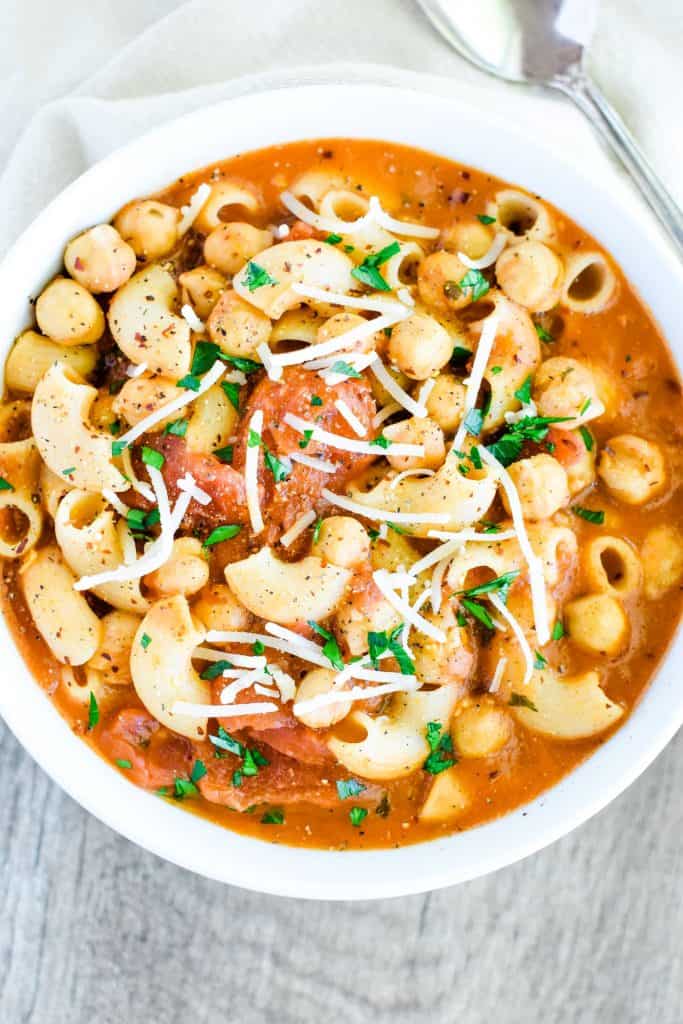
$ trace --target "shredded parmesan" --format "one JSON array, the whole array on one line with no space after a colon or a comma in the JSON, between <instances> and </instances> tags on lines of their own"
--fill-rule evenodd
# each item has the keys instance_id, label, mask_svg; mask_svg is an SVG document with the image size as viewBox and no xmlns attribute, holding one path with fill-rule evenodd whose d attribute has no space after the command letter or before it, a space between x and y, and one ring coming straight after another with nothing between
<instances>
[{"instance_id":1,"label":"shredded parmesan","mask_svg":"<svg viewBox=\"0 0 683 1024\"><path fill-rule=\"evenodd\" d=\"M488 596L490 601L502 617L510 626L518 642L525 661L525 667L524 685L527 685L533 672L533 658L531 650L523 629L518 621L507 608L498 595L491 592Z\"/></svg>"},{"instance_id":2,"label":"shredded parmesan","mask_svg":"<svg viewBox=\"0 0 683 1024\"><path fill-rule=\"evenodd\" d=\"M499 255L501 254L507 243L507 235L503 232L498 232L494 238L487 252L481 257L477 259L472 259L462 252L458 251L457 256L461 263L470 269L477 270L485 269L495 263Z\"/></svg>"},{"instance_id":3,"label":"shredded parmesan","mask_svg":"<svg viewBox=\"0 0 683 1024\"><path fill-rule=\"evenodd\" d=\"M400 681L367 687L354 687L347 690L337 689L319 694L307 700L294 703L293 710L295 714L301 715L325 706L353 702L357 700L367 700L398 692L409 692L417 690L420 684L413 676L403 676Z\"/></svg>"},{"instance_id":4,"label":"shredded parmesan","mask_svg":"<svg viewBox=\"0 0 683 1024\"><path fill-rule=\"evenodd\" d=\"M495 312L488 316L484 322L467 386L464 405L463 418L456 433L452 447L456 451L461 449L467 432L465 421L467 415L475 406L478 395L495 339L498 325L498 318Z\"/></svg>"},{"instance_id":5,"label":"shredded parmesan","mask_svg":"<svg viewBox=\"0 0 683 1024\"><path fill-rule=\"evenodd\" d=\"M292 452L289 457L293 463L298 463L314 470L328 474L332 474L336 472L339 467L334 463L328 460L311 456L296 452Z\"/></svg>"},{"instance_id":6,"label":"shredded parmesan","mask_svg":"<svg viewBox=\"0 0 683 1024\"><path fill-rule=\"evenodd\" d=\"M427 416L427 410L425 406L414 400L396 381L388 371L379 357L370 364L370 368L384 388L399 404L413 415L419 418L423 418Z\"/></svg>"},{"instance_id":7,"label":"shredded parmesan","mask_svg":"<svg viewBox=\"0 0 683 1024\"><path fill-rule=\"evenodd\" d=\"M601 416L605 411L605 406L599 399L592 400L584 412L569 420L553 424L553 427L565 430L573 430L586 423Z\"/></svg>"},{"instance_id":8,"label":"shredded parmesan","mask_svg":"<svg viewBox=\"0 0 683 1024\"><path fill-rule=\"evenodd\" d=\"M325 488L321 491L321 495L332 504L351 512L361 517L372 520L395 523L416 524L444 524L450 520L450 515L446 513L410 513L392 512L385 509L376 508L335 493Z\"/></svg>"},{"instance_id":9,"label":"shredded parmesan","mask_svg":"<svg viewBox=\"0 0 683 1024\"><path fill-rule=\"evenodd\" d=\"M97 574L82 577L74 583L74 589L78 591L92 589L105 583L126 581L140 578L160 568L171 556L174 536L187 510L191 499L189 494L183 492L178 498L172 512L169 505L168 494L162 474L156 467L149 465L148 469L153 486L160 517L160 536L147 546L143 555L131 564L123 564L112 570L106 570Z\"/></svg>"},{"instance_id":10,"label":"shredded parmesan","mask_svg":"<svg viewBox=\"0 0 683 1024\"><path fill-rule=\"evenodd\" d=\"M329 371L334 364L342 359L350 364L352 368L359 372L367 367L376 357L374 351L366 353L356 350L352 351L343 351L317 359L313 359L303 364L303 368L309 370L322 370ZM341 379L346 379L349 375L340 371L329 376L337 376ZM313 345L313 352L318 347Z\"/></svg>"},{"instance_id":11,"label":"shredded parmesan","mask_svg":"<svg viewBox=\"0 0 683 1024\"><path fill-rule=\"evenodd\" d=\"M428 399L435 386L436 382L436 378L428 378L422 385L418 394L418 404L425 407Z\"/></svg>"},{"instance_id":12,"label":"shredded parmesan","mask_svg":"<svg viewBox=\"0 0 683 1024\"><path fill-rule=\"evenodd\" d=\"M352 309L357 309L376 312L381 314L394 315L400 318L408 316L411 311L398 301L382 299L375 294L357 296L329 291L316 286L293 283L292 290L303 298L334 305L340 305Z\"/></svg>"},{"instance_id":13,"label":"shredded parmesan","mask_svg":"<svg viewBox=\"0 0 683 1024\"><path fill-rule=\"evenodd\" d=\"M501 657L498 661L487 692L494 693L498 692L507 663L507 658Z\"/></svg>"},{"instance_id":14,"label":"shredded parmesan","mask_svg":"<svg viewBox=\"0 0 683 1024\"><path fill-rule=\"evenodd\" d=\"M203 646L198 646L192 653L192 657L207 661L218 662L226 660L238 668L258 668L265 669L267 662L265 656L239 654L235 653L228 653Z\"/></svg>"},{"instance_id":15,"label":"shredded parmesan","mask_svg":"<svg viewBox=\"0 0 683 1024\"><path fill-rule=\"evenodd\" d=\"M405 304L414 307L415 305L415 300L407 287L404 287L397 290L397 298Z\"/></svg>"},{"instance_id":16,"label":"shredded parmesan","mask_svg":"<svg viewBox=\"0 0 683 1024\"><path fill-rule=\"evenodd\" d=\"M404 307L399 307L406 312L380 315L373 320L368 320L345 332L324 342L314 344L314 350L316 357L322 357L348 348L381 330L393 326L408 314ZM278 353L271 356L274 364L281 367L309 362L311 355L311 346L305 346L292 352Z\"/></svg>"},{"instance_id":17,"label":"shredded parmesan","mask_svg":"<svg viewBox=\"0 0 683 1024\"><path fill-rule=\"evenodd\" d=\"M315 510L311 509L298 518L290 528L280 537L280 542L283 547L289 547L308 527L314 523L317 517Z\"/></svg>"},{"instance_id":18,"label":"shredded parmesan","mask_svg":"<svg viewBox=\"0 0 683 1024\"><path fill-rule=\"evenodd\" d=\"M242 631L208 631L206 640L210 642L223 643L242 643L247 644L262 643L265 647L295 656L318 666L328 668L330 667L329 660L322 655L316 645L311 644L310 648L296 645L296 650L291 641L287 641L266 635ZM237 656L230 654L223 655L229 660ZM299 640L303 643L309 643L300 637Z\"/></svg>"},{"instance_id":19,"label":"shredded parmesan","mask_svg":"<svg viewBox=\"0 0 683 1024\"><path fill-rule=\"evenodd\" d=\"M375 428L381 425L384 421L403 409L403 407L397 402L391 402L379 410L373 419L372 424Z\"/></svg>"},{"instance_id":20,"label":"shredded parmesan","mask_svg":"<svg viewBox=\"0 0 683 1024\"><path fill-rule=\"evenodd\" d=\"M280 694L278 690L272 687L264 685L260 683L256 683L254 686L254 692L262 696L269 697L279 697Z\"/></svg>"},{"instance_id":21,"label":"shredded parmesan","mask_svg":"<svg viewBox=\"0 0 683 1024\"><path fill-rule=\"evenodd\" d=\"M374 196L369 199L369 211L374 217L376 223L387 230L399 235L429 239L436 239L439 234L439 229L411 222L405 222L392 217L383 210L378 197Z\"/></svg>"},{"instance_id":22,"label":"shredded parmesan","mask_svg":"<svg viewBox=\"0 0 683 1024\"><path fill-rule=\"evenodd\" d=\"M223 704L229 704L234 702L236 696L241 692L251 687L254 683L263 681L267 677L263 668L256 668L245 673L241 673L235 681L225 686L220 695L220 702Z\"/></svg>"},{"instance_id":23,"label":"shredded parmesan","mask_svg":"<svg viewBox=\"0 0 683 1024\"><path fill-rule=\"evenodd\" d=\"M296 691L296 684L294 679L277 665L271 665L269 668L270 673L275 681L275 684L278 688L281 699L285 704L293 701Z\"/></svg>"},{"instance_id":24,"label":"shredded parmesan","mask_svg":"<svg viewBox=\"0 0 683 1024\"><path fill-rule=\"evenodd\" d=\"M214 385L225 372L225 366L219 359L213 365L204 376L197 391L189 391L183 390L179 397L157 409L138 423L118 439L119 443L129 445L139 437L150 430L157 424L188 405Z\"/></svg>"},{"instance_id":25,"label":"shredded parmesan","mask_svg":"<svg viewBox=\"0 0 683 1024\"><path fill-rule=\"evenodd\" d=\"M290 226L286 224L280 224L275 229L275 235L277 239L281 240L287 237L290 233Z\"/></svg>"},{"instance_id":26,"label":"shredded parmesan","mask_svg":"<svg viewBox=\"0 0 683 1024\"><path fill-rule=\"evenodd\" d=\"M380 569L373 572L373 580L384 597L399 613L404 621L409 623L421 632L438 642L444 643L446 639L444 632L422 616L406 601L395 592L391 584L391 575L385 569Z\"/></svg>"},{"instance_id":27,"label":"shredded parmesan","mask_svg":"<svg viewBox=\"0 0 683 1024\"><path fill-rule=\"evenodd\" d=\"M302 434L310 430L312 431L311 439L334 448L360 454L379 455L384 451L381 447L367 442L356 440L324 430L314 422L303 419L288 412L283 418L284 422ZM422 457L425 453L424 446L404 443L392 443L391 448L392 455L406 455Z\"/></svg>"},{"instance_id":28,"label":"shredded parmesan","mask_svg":"<svg viewBox=\"0 0 683 1024\"><path fill-rule=\"evenodd\" d=\"M512 479L507 471L484 445L479 449L482 460L495 470L505 491L519 545L528 566L533 612L538 644L542 646L550 641L550 632L546 599L546 592L542 561L534 554L527 533L521 504L517 490Z\"/></svg>"},{"instance_id":29,"label":"shredded parmesan","mask_svg":"<svg viewBox=\"0 0 683 1024\"><path fill-rule=\"evenodd\" d=\"M367 436L367 429L343 399L337 399L334 404L340 414L359 437L363 437Z\"/></svg>"},{"instance_id":30,"label":"shredded parmesan","mask_svg":"<svg viewBox=\"0 0 683 1024\"><path fill-rule=\"evenodd\" d=\"M444 576L450 562L450 558L444 558L436 566L432 575L431 586L431 602L432 608L435 614L439 613L441 607L442 595L442 589Z\"/></svg>"},{"instance_id":31,"label":"shredded parmesan","mask_svg":"<svg viewBox=\"0 0 683 1024\"><path fill-rule=\"evenodd\" d=\"M196 501L203 506L209 505L212 501L211 496L205 491L195 485L194 480L190 474L186 473L183 477L176 480L176 485L178 489L187 492Z\"/></svg>"},{"instance_id":32,"label":"shredded parmesan","mask_svg":"<svg viewBox=\"0 0 683 1024\"><path fill-rule=\"evenodd\" d=\"M124 504L115 492L109 489L103 489L102 496L115 510L121 516L126 517L130 508Z\"/></svg>"},{"instance_id":33,"label":"shredded parmesan","mask_svg":"<svg viewBox=\"0 0 683 1024\"><path fill-rule=\"evenodd\" d=\"M244 475L247 504L252 530L255 535L264 530L264 523L260 507L258 480L258 469L259 447L247 445L245 459ZM263 413L262 409L256 409L252 415L248 427L250 437L252 431L260 437L263 425Z\"/></svg>"},{"instance_id":34,"label":"shredded parmesan","mask_svg":"<svg viewBox=\"0 0 683 1024\"><path fill-rule=\"evenodd\" d=\"M202 183L190 199L187 205L181 207L181 219L178 225L178 235L182 236L189 230L211 193L211 188L207 183Z\"/></svg>"},{"instance_id":35,"label":"shredded parmesan","mask_svg":"<svg viewBox=\"0 0 683 1024\"><path fill-rule=\"evenodd\" d=\"M361 227L371 223L374 218L373 214L369 211L364 215L354 221L346 221L337 217L325 217L318 214L313 211L288 191L280 193L280 199L284 206L302 222L309 225L322 232L343 234L355 232Z\"/></svg>"},{"instance_id":36,"label":"shredded parmesan","mask_svg":"<svg viewBox=\"0 0 683 1024\"><path fill-rule=\"evenodd\" d=\"M275 381L279 380L282 376L282 368L274 362L272 353L266 341L264 341L257 346L256 351L261 360L269 378Z\"/></svg>"},{"instance_id":37,"label":"shredded parmesan","mask_svg":"<svg viewBox=\"0 0 683 1024\"><path fill-rule=\"evenodd\" d=\"M184 304L181 308L181 314L193 332L198 333L203 332L205 328L205 324L198 316L190 304Z\"/></svg>"},{"instance_id":38,"label":"shredded parmesan","mask_svg":"<svg viewBox=\"0 0 683 1024\"><path fill-rule=\"evenodd\" d=\"M130 363L126 370L126 374L130 379L135 379L143 375L146 371L148 367L148 363L143 363L136 365Z\"/></svg>"},{"instance_id":39,"label":"shredded parmesan","mask_svg":"<svg viewBox=\"0 0 683 1024\"><path fill-rule=\"evenodd\" d=\"M243 715L249 715L273 713L279 710L278 705L272 702L266 701L228 705L201 704L182 701L175 701L170 710L171 714L184 715L190 717L207 718L205 717L223 718L239 717Z\"/></svg>"}]
</instances>

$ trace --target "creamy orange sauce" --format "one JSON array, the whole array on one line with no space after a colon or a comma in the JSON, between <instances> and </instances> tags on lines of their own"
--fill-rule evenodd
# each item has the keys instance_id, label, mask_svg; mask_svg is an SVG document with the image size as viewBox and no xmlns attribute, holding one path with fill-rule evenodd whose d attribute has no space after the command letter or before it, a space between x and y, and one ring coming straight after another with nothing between
<instances>
[{"instance_id":1,"label":"creamy orange sauce","mask_svg":"<svg viewBox=\"0 0 683 1024\"><path fill-rule=\"evenodd\" d=\"M584 504L610 512L611 529L579 520L572 524L580 539L613 532L630 539L639 548L646 532L659 522L683 527L683 504L680 493L680 445L683 416L680 382L669 351L648 309L618 268L618 298L605 312L587 316L565 310L554 315L554 344L543 346L543 358L565 354L603 367L618 394L618 414L605 424L599 419L590 425L599 447L609 437L622 432L640 434L661 444L670 463L668 491L644 510L614 503L598 480ZM561 742L528 731L517 724L514 741L502 755L481 759L462 758L458 764L474 796L471 805L456 821L442 825L421 824L416 816L431 779L424 773L385 785L391 810L385 816L372 807L360 827L354 827L347 816L352 799L330 809L301 805L287 806L284 825L263 825L261 807L244 814L197 799L184 799L182 806L234 830L270 841L313 847L350 848L389 847L422 841L488 821L526 803L550 787L609 739L609 732L588 740ZM236 156L216 166L187 175L157 196L176 207L188 201L200 182L227 176L257 185L265 200L262 214L250 220L259 226L289 222L278 196L300 173L318 167L341 175L362 195L378 195L385 209L404 219L444 228L473 218L505 183L491 175L418 150L389 143L330 139L300 142ZM663 657L680 618L681 590L676 587L659 600L645 601L641 595L625 602L632 629L627 651L615 659L599 658L606 694L631 712ZM31 671L81 738L98 751L98 728L87 732L87 706L74 706L57 685L57 665L32 624L16 583L14 563L5 563L1 603L17 643ZM601 249L594 239L559 210L552 208L559 231L558 247L564 251ZM548 658L574 672L595 666L597 659L581 652L566 638L550 645ZM567 597L584 593L587 585L579 572ZM140 706L135 694L127 687L120 706Z\"/></svg>"}]
</instances>

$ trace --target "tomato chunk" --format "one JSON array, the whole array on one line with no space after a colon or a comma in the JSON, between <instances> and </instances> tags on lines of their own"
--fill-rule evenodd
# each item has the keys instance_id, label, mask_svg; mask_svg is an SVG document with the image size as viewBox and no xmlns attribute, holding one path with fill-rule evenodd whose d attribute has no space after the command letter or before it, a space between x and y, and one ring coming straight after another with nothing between
<instances>
[{"instance_id":1,"label":"tomato chunk","mask_svg":"<svg viewBox=\"0 0 683 1024\"><path fill-rule=\"evenodd\" d=\"M104 721L98 735L99 746L112 761L130 762L131 766L127 773L133 782L142 787L154 789L170 785L179 777L187 777L192 765L192 745L190 741L167 730L143 709L127 708L116 712Z\"/></svg>"}]
</instances>

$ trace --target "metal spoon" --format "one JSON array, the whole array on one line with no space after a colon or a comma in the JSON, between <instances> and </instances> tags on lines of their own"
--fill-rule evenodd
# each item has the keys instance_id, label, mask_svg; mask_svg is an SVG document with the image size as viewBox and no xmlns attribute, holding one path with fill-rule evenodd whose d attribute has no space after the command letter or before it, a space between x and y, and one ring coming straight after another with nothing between
<instances>
[{"instance_id":1,"label":"metal spoon","mask_svg":"<svg viewBox=\"0 0 683 1024\"><path fill-rule=\"evenodd\" d=\"M599 0L478 0L475 13L472 5L458 0L418 0L426 14L451 46L471 62L486 72L509 81L543 86L559 90L573 100L589 119L602 138L612 147L638 186L641 192L683 254L683 215L621 119L585 71L584 58L594 27Z\"/></svg>"}]
</instances>

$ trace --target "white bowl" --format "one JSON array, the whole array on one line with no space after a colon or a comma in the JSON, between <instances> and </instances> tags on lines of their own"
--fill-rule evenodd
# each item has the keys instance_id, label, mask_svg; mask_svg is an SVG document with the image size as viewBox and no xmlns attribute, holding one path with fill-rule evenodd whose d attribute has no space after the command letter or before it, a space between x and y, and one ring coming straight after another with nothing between
<instances>
[{"instance_id":1,"label":"white bowl","mask_svg":"<svg viewBox=\"0 0 683 1024\"><path fill-rule=\"evenodd\" d=\"M0 267L0 357L3 361L14 337L31 319L30 299L60 265L65 241L89 225L109 218L128 199L157 190L185 172L246 150L303 138L346 136L384 139L421 147L484 169L547 197L599 238L620 263L654 313L677 356L683 353L678 297L683 293L683 271L663 238L622 189L596 183L531 137L525 137L466 99L445 99L387 87L325 85L279 90L231 100L171 122L107 157L60 194L23 234ZM82 805L118 832L158 855L208 877L258 891L290 896L326 899L368 899L416 893L458 883L498 869L536 851L575 828L625 789L666 745L683 721L683 691L675 674L683 646L679 633L654 681L624 726L581 766L538 799L490 824L428 843L395 850L344 853L291 848L236 835L133 786L73 734L28 672L3 621L0 625L0 647L5 683L0 690L0 711L15 735L47 773Z\"/></svg>"}]
</instances>

